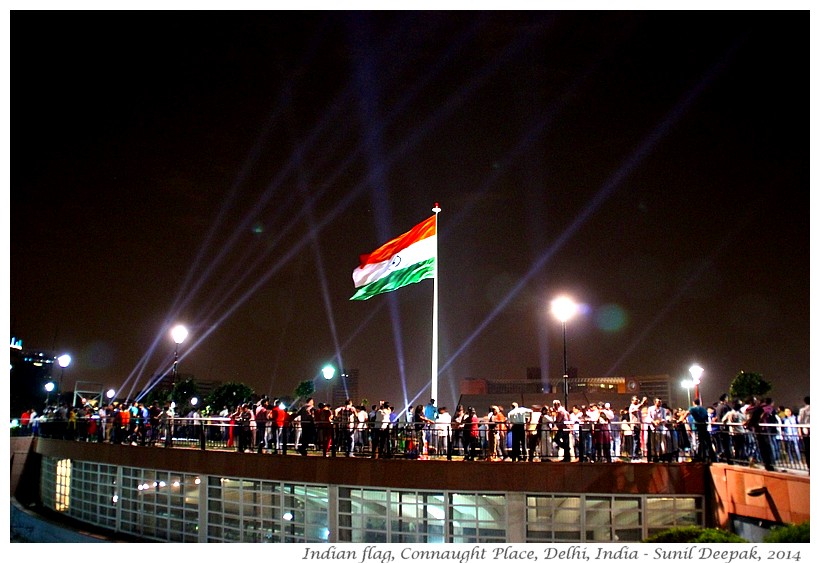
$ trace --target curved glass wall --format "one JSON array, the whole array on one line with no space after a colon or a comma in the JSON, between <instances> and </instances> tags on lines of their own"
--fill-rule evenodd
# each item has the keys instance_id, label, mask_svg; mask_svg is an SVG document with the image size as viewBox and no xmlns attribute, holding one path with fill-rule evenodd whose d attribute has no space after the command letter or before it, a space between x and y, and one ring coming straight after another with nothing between
<instances>
[{"instance_id":1,"label":"curved glass wall","mask_svg":"<svg viewBox=\"0 0 820 563\"><path fill-rule=\"evenodd\" d=\"M423 491L285 482L174 472L43 457L40 490L44 506L88 524L148 539L171 542L321 543L326 542L382 543L608 542L639 542L654 533L675 526L704 523L704 500L702 496L569 494L429 490Z\"/></svg>"}]
</instances>

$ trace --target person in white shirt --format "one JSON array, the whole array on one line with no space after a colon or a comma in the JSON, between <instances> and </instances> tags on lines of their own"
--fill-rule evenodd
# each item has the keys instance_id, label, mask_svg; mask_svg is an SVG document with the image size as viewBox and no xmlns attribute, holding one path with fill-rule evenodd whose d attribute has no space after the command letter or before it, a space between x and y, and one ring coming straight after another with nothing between
<instances>
[{"instance_id":1,"label":"person in white shirt","mask_svg":"<svg viewBox=\"0 0 820 563\"><path fill-rule=\"evenodd\" d=\"M641 401L637 396L633 396L628 411L629 422L632 424L634 449L630 454L633 460L641 459L642 455L642 446L641 448L642 437L647 436L646 429L642 424L642 409L649 400L645 395Z\"/></svg>"},{"instance_id":2,"label":"person in white shirt","mask_svg":"<svg viewBox=\"0 0 820 563\"><path fill-rule=\"evenodd\" d=\"M390 406L388 402L384 402L376 411L373 430L374 436L375 447L372 453L373 458L379 457L380 458L390 457L390 452L388 451L389 439L390 415Z\"/></svg>"},{"instance_id":3,"label":"person in white shirt","mask_svg":"<svg viewBox=\"0 0 820 563\"><path fill-rule=\"evenodd\" d=\"M356 429L354 433L354 450L361 453L367 444L368 411L364 405L360 405L357 409L356 417L357 419Z\"/></svg>"},{"instance_id":4,"label":"person in white shirt","mask_svg":"<svg viewBox=\"0 0 820 563\"><path fill-rule=\"evenodd\" d=\"M452 419L447 407L438 407L438 414L435 420L436 438L436 453L439 455L444 455L450 453L450 443L449 436Z\"/></svg>"},{"instance_id":5,"label":"person in white shirt","mask_svg":"<svg viewBox=\"0 0 820 563\"><path fill-rule=\"evenodd\" d=\"M529 421L532 415L532 410L526 407L520 407L515 401L511 405L511 409L507 415L508 422L512 425L512 453L511 457L513 462L518 461L526 461L527 457L526 436L525 424Z\"/></svg>"},{"instance_id":6,"label":"person in white shirt","mask_svg":"<svg viewBox=\"0 0 820 563\"><path fill-rule=\"evenodd\" d=\"M563 457L562 462L570 462L570 458L571 446L570 442L571 430L568 424L571 424L570 416L557 398L553 401L554 419L556 430L555 442L559 448L563 450Z\"/></svg>"},{"instance_id":7,"label":"person in white shirt","mask_svg":"<svg viewBox=\"0 0 820 563\"><path fill-rule=\"evenodd\" d=\"M610 423L610 428L612 440L612 444L611 455L618 458L620 450L620 429L619 420L616 414L611 407L610 403L606 402L600 410L602 414L604 414Z\"/></svg>"}]
</instances>

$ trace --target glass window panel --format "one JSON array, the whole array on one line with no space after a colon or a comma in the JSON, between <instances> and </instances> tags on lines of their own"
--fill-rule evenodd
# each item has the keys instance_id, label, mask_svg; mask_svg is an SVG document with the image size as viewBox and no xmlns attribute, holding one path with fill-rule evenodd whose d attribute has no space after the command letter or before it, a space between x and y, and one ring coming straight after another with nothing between
<instances>
[{"instance_id":1,"label":"glass window panel","mask_svg":"<svg viewBox=\"0 0 820 563\"><path fill-rule=\"evenodd\" d=\"M586 541L591 542L612 542L611 528L593 527L591 528L587 525L586 532Z\"/></svg>"},{"instance_id":2,"label":"glass window panel","mask_svg":"<svg viewBox=\"0 0 820 563\"><path fill-rule=\"evenodd\" d=\"M675 502L675 498L659 497L648 497L646 503L647 510L656 511L670 511L674 509Z\"/></svg>"},{"instance_id":3,"label":"glass window panel","mask_svg":"<svg viewBox=\"0 0 820 563\"><path fill-rule=\"evenodd\" d=\"M693 513L683 513L678 515L678 517L676 520L676 526L701 525L701 519L699 514Z\"/></svg>"},{"instance_id":4,"label":"glass window panel","mask_svg":"<svg viewBox=\"0 0 820 563\"><path fill-rule=\"evenodd\" d=\"M610 510L612 498L608 497L593 497L587 496L585 506L587 510L593 509L603 509Z\"/></svg>"},{"instance_id":5,"label":"glass window panel","mask_svg":"<svg viewBox=\"0 0 820 563\"><path fill-rule=\"evenodd\" d=\"M674 526L675 518L674 513L666 512L653 511L651 512L647 512L646 516L647 526L650 528L656 528L665 529Z\"/></svg>"},{"instance_id":6,"label":"glass window panel","mask_svg":"<svg viewBox=\"0 0 820 563\"><path fill-rule=\"evenodd\" d=\"M547 542L552 539L552 535L551 531L536 531L528 529L527 534L527 539L532 540L536 542Z\"/></svg>"},{"instance_id":7,"label":"glass window panel","mask_svg":"<svg viewBox=\"0 0 820 563\"><path fill-rule=\"evenodd\" d=\"M387 500L387 495L386 491L380 491L367 489L367 490L362 491L362 498L366 500L370 500L379 501L383 502Z\"/></svg>"},{"instance_id":8,"label":"glass window panel","mask_svg":"<svg viewBox=\"0 0 820 563\"><path fill-rule=\"evenodd\" d=\"M571 542L575 543L579 542L581 538L581 534L580 530L570 531L563 531L555 530L554 537L555 541L564 542Z\"/></svg>"},{"instance_id":9,"label":"glass window panel","mask_svg":"<svg viewBox=\"0 0 820 563\"><path fill-rule=\"evenodd\" d=\"M558 509L554 513L553 519L557 525L566 525L570 524L575 525L580 525L581 519L581 514L579 510Z\"/></svg>"},{"instance_id":10,"label":"glass window panel","mask_svg":"<svg viewBox=\"0 0 820 563\"><path fill-rule=\"evenodd\" d=\"M640 510L636 509L634 510L627 510L619 512L613 515L613 526L618 529L627 528L640 527L642 522L642 514Z\"/></svg>"}]
</instances>

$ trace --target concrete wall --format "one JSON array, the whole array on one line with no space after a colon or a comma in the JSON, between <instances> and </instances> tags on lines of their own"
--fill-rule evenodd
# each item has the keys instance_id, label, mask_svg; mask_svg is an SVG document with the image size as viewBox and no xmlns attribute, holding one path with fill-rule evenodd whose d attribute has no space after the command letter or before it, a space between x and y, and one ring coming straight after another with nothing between
<instances>
[{"instance_id":1,"label":"concrete wall","mask_svg":"<svg viewBox=\"0 0 820 563\"><path fill-rule=\"evenodd\" d=\"M33 453L35 439L30 437L11 437L10 442L11 468L10 473L10 494L13 498L17 498L24 506L39 501L39 490L40 460L39 456Z\"/></svg>"},{"instance_id":2,"label":"concrete wall","mask_svg":"<svg viewBox=\"0 0 820 563\"><path fill-rule=\"evenodd\" d=\"M751 469L742 466L721 464L715 464L709 467L713 486L713 504L715 508L715 523L721 527L728 527L731 515L735 515L775 522L800 524L809 520L810 514L810 480L808 475L801 475L766 471L762 469Z\"/></svg>"},{"instance_id":3,"label":"concrete wall","mask_svg":"<svg viewBox=\"0 0 820 563\"><path fill-rule=\"evenodd\" d=\"M709 496L706 465L692 463L656 464L642 463L583 464L577 463L500 463L433 460L379 459L288 455L284 456L263 455L230 451L203 451L191 449L114 445L46 439L38 439L34 450L37 454L117 465L246 478L369 487L384 487L410 489L431 489L573 493L680 494Z\"/></svg>"},{"instance_id":4,"label":"concrete wall","mask_svg":"<svg viewBox=\"0 0 820 563\"><path fill-rule=\"evenodd\" d=\"M110 539L62 526L54 522L41 517L40 515L26 509L12 497L10 519L10 540L15 543L99 543L110 542Z\"/></svg>"}]
</instances>

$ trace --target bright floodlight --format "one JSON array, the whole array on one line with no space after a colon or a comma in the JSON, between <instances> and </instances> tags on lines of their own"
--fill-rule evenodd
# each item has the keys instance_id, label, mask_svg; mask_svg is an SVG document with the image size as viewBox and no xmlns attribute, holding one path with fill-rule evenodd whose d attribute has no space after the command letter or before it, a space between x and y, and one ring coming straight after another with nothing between
<instances>
[{"instance_id":1,"label":"bright floodlight","mask_svg":"<svg viewBox=\"0 0 820 563\"><path fill-rule=\"evenodd\" d=\"M113 389L109 389L106 394L106 397L109 399L113 399L116 393L117 392Z\"/></svg>"},{"instance_id":2,"label":"bright floodlight","mask_svg":"<svg viewBox=\"0 0 820 563\"><path fill-rule=\"evenodd\" d=\"M681 382L681 386L686 389L692 389L694 386L694 382L686 379Z\"/></svg>"},{"instance_id":3,"label":"bright floodlight","mask_svg":"<svg viewBox=\"0 0 820 563\"><path fill-rule=\"evenodd\" d=\"M55 384L52 382L47 382L44 387L45 389L48 393L52 392L55 388Z\"/></svg>"},{"instance_id":4,"label":"bright floodlight","mask_svg":"<svg viewBox=\"0 0 820 563\"><path fill-rule=\"evenodd\" d=\"M335 369L333 366L327 365L322 370L323 377L327 380L331 380L335 374Z\"/></svg>"},{"instance_id":5,"label":"bright floodlight","mask_svg":"<svg viewBox=\"0 0 820 563\"><path fill-rule=\"evenodd\" d=\"M577 305L571 298L564 296L553 299L551 303L551 311L554 317L561 322L564 323L571 319L577 313Z\"/></svg>"},{"instance_id":6,"label":"bright floodlight","mask_svg":"<svg viewBox=\"0 0 820 563\"><path fill-rule=\"evenodd\" d=\"M177 344L182 344L188 335L188 331L186 327L182 325L178 325L173 328L171 332L173 340Z\"/></svg>"},{"instance_id":7,"label":"bright floodlight","mask_svg":"<svg viewBox=\"0 0 820 563\"><path fill-rule=\"evenodd\" d=\"M696 386L699 382L703 373L704 369L698 365L694 363L689 369L691 375L694 382Z\"/></svg>"},{"instance_id":8,"label":"bright floodlight","mask_svg":"<svg viewBox=\"0 0 820 563\"><path fill-rule=\"evenodd\" d=\"M198 402L198 398L197 397L193 397L190 399L190 403L192 406L196 406Z\"/></svg>"},{"instance_id":9,"label":"bright floodlight","mask_svg":"<svg viewBox=\"0 0 820 563\"><path fill-rule=\"evenodd\" d=\"M70 355L66 354L64 354L57 358L58 363L61 368L66 368L71 363L71 359Z\"/></svg>"}]
</instances>

